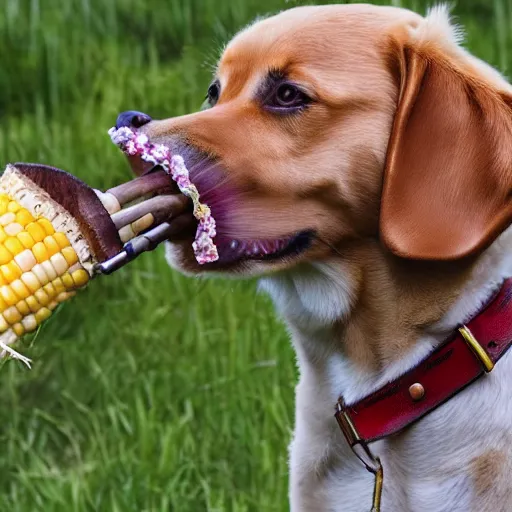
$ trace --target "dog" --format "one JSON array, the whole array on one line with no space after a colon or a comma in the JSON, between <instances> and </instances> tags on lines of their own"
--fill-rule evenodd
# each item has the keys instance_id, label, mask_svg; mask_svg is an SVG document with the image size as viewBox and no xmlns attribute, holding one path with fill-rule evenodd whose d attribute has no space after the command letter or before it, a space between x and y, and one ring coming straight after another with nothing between
<instances>
[{"instance_id":1,"label":"dog","mask_svg":"<svg viewBox=\"0 0 512 512\"><path fill-rule=\"evenodd\" d=\"M165 243L169 265L190 275L260 276L261 289L270 295L288 327L297 355L301 375L296 390L295 430L290 447L290 505L292 512L363 511L371 509L375 479L353 452L333 415L340 396L346 404L357 402L416 366L477 313L512 274L511 188L512 164L512 87L500 73L462 48L462 31L452 23L447 7L433 7L425 17L402 8L356 4L294 8L258 21L238 33L224 49L208 93L205 109L193 114L159 121L140 115L132 122L154 142L181 149L200 191L217 219L219 261L202 266L194 260L190 232ZM381 510L397 512L512 511L512 401L509 397L512 354L506 352L495 369L410 426L370 445L385 470Z\"/></svg>"}]
</instances>

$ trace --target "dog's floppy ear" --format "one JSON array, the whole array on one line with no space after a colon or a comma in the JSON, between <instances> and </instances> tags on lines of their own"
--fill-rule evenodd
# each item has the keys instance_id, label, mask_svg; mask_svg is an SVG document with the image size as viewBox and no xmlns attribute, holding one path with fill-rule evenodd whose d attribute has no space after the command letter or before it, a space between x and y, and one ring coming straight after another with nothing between
<instances>
[{"instance_id":1,"label":"dog's floppy ear","mask_svg":"<svg viewBox=\"0 0 512 512\"><path fill-rule=\"evenodd\" d=\"M396 69L401 81L398 105L388 149L381 207L380 232L383 243L396 255L412 259L453 260L474 254L488 246L512 221L512 97L496 89L478 74L469 64L459 66L453 58L434 45L419 48L403 45L395 54Z\"/></svg>"}]
</instances>

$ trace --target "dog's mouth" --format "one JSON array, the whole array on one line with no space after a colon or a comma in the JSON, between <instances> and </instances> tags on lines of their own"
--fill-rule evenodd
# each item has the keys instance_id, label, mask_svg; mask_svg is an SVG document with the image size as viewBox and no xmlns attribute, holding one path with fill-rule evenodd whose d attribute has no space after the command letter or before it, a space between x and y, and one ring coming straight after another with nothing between
<instances>
[{"instance_id":1,"label":"dog's mouth","mask_svg":"<svg viewBox=\"0 0 512 512\"><path fill-rule=\"evenodd\" d=\"M304 253L313 243L316 232L312 229L299 230L287 234L268 237L254 236L258 223L258 208L251 207L251 216L243 213L249 204L254 201L249 191L233 184L226 177L226 173L219 162L189 146L182 146L173 149L184 158L192 182L197 188L204 203L209 206L217 226L217 234L213 240L218 250L218 260L202 266L212 269L230 267L247 261L272 262L294 259ZM139 176L144 176L161 171L161 167L145 162L137 156L129 156L128 159L134 173ZM178 237L179 241L192 246L194 231L190 226L197 226L197 221L191 219L187 232ZM193 217L189 212L181 215ZM265 212L267 220L271 213ZM243 228L247 221L247 230ZM246 221L240 221L246 217ZM175 242L174 238L169 242Z\"/></svg>"},{"instance_id":2,"label":"dog's mouth","mask_svg":"<svg viewBox=\"0 0 512 512\"><path fill-rule=\"evenodd\" d=\"M314 237L314 230L305 230L291 235L273 239L231 239L221 236L216 241L219 254L219 263L224 264L229 264L252 260L256 261L267 262L297 257L307 250L312 244Z\"/></svg>"}]
</instances>

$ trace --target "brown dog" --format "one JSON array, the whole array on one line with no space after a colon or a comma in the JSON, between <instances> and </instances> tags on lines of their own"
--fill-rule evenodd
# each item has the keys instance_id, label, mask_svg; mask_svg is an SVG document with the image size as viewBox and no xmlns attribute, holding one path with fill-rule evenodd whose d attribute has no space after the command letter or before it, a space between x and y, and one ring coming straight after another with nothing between
<instances>
[{"instance_id":1,"label":"brown dog","mask_svg":"<svg viewBox=\"0 0 512 512\"><path fill-rule=\"evenodd\" d=\"M406 10L366 5L297 8L257 23L238 34L225 49L209 92L209 109L188 116L146 123L142 128L152 141L178 146L189 155L194 178L218 221L219 262L201 267L194 261L189 238L168 244L169 263L186 272L215 272L262 275L262 283L289 325L300 364L294 439L291 448L291 508L295 511L366 511L371 507L373 479L349 449L333 417L333 407L341 394L347 402L355 402L415 365L472 315L512 271L511 207L512 161L512 87L494 70L459 47L459 35L443 8L433 9L426 18ZM512 511L512 405L507 378L512 368L510 353L490 374L399 435L373 444L386 469L382 510L421 512Z\"/></svg>"}]
</instances>

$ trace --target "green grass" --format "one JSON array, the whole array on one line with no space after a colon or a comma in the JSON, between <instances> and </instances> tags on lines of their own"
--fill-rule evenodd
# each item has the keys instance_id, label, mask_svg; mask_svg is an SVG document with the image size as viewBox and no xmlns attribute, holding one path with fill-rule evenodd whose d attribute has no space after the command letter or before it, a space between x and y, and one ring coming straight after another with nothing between
<instances>
[{"instance_id":1,"label":"green grass","mask_svg":"<svg viewBox=\"0 0 512 512\"><path fill-rule=\"evenodd\" d=\"M161 251L143 257L115 275L100 279L56 314L39 333L31 347L23 347L36 363L30 372L14 361L4 365L0 374L0 511L91 511L283 511L287 509L287 447L293 422L293 390L296 379L295 359L284 328L275 317L267 298L257 295L254 283L190 280L168 270ZM11 161L36 161L66 168L100 189L129 178L129 170L106 134L119 111L136 108L162 118L199 109L209 78L209 71L224 41L256 16L301 3L270 0L3 0L0 16L0 145L1 165ZM463 0L455 11L468 30L469 49L507 73L512 70L512 0ZM427 2L413 1L402 4L424 12Z\"/></svg>"}]
</instances>

